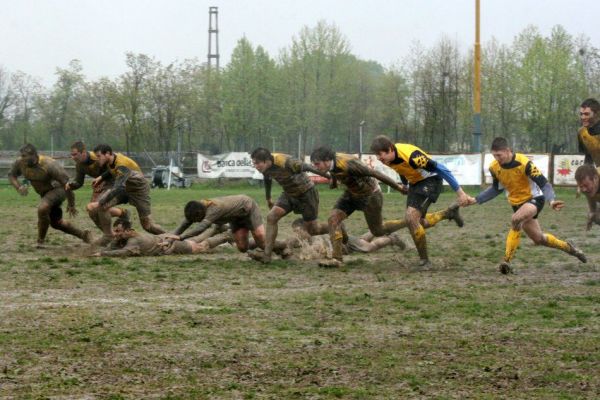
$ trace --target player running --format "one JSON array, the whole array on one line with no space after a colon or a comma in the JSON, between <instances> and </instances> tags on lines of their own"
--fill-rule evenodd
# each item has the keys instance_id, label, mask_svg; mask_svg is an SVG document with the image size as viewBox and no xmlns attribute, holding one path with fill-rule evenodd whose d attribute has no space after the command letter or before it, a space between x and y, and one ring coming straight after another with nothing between
<instances>
[{"instance_id":1,"label":"player running","mask_svg":"<svg viewBox=\"0 0 600 400\"><path fill-rule=\"evenodd\" d=\"M320 266L341 266L343 262L343 253L342 248L343 234L341 226L342 222L357 210L363 211L369 230L376 236L382 236L398 229L398 221L389 221L383 222L382 212L383 198L378 180L399 191L405 191L404 187L400 185L393 179L381 172L371 169L356 157L348 154L337 153L327 147L320 147L311 152L311 161L315 167L323 173L329 172L334 180L344 184L346 189L337 201L328 219L330 239L332 244L332 259L325 259L320 262Z\"/></svg>"},{"instance_id":2,"label":"player running","mask_svg":"<svg viewBox=\"0 0 600 400\"><path fill-rule=\"evenodd\" d=\"M95 179L92 184L94 188L109 179L114 179L113 187L95 201L88 204L87 209L89 213L97 218L103 226L110 225L110 208L120 204L129 203L136 208L142 227L148 232L154 234L166 233L161 227L154 222L151 216L150 186L137 163L131 159L120 153L114 153L111 147L105 144L100 144L93 149L98 160L98 164L102 167L106 166L107 170ZM106 244L112 240L112 236L105 234L99 244Z\"/></svg>"},{"instance_id":3,"label":"player running","mask_svg":"<svg viewBox=\"0 0 600 400\"><path fill-rule=\"evenodd\" d=\"M371 149L382 163L391 168L399 174L404 184L408 184L408 189L404 188L403 192L408 193L405 217L406 221L420 258L420 267L425 270L431 266L428 256L425 229L433 226L444 219L453 219L460 228L464 224L459 212L459 205L467 205L468 197L462 189L450 171L443 165L435 161L426 153L418 147L410 144L400 143L395 144L388 138L382 135L375 138L371 145ZM437 201L443 186L442 180L446 181L457 194L457 204L453 205L442 211L427 214L429 206Z\"/></svg>"},{"instance_id":4,"label":"player running","mask_svg":"<svg viewBox=\"0 0 600 400\"><path fill-rule=\"evenodd\" d=\"M70 150L71 159L75 162L75 167L76 173L75 178L70 180L65 186L65 190L76 190L83 186L86 174L95 179L107 171L106 165L101 166L95 153L87 151L84 143L80 141L76 141L71 145ZM114 182L111 176L109 178L94 186L90 202L95 202L104 193L111 189ZM101 222L96 212L90 212L90 217L96 226L103 232L104 236L108 237L112 237L112 230L110 224L110 220ZM125 219L129 219L129 214L126 209L112 206L109 210L110 216Z\"/></svg>"},{"instance_id":5,"label":"player running","mask_svg":"<svg viewBox=\"0 0 600 400\"><path fill-rule=\"evenodd\" d=\"M38 230L37 247L43 247L48 230L50 226L56 229L77 237L88 243L92 240L92 236L90 230L80 230L64 219L61 205L66 198L68 200L67 211L71 216L76 216L75 199L73 191L65 191L65 186L69 180L69 176L61 165L52 158L37 154L37 149L31 144L26 144L20 148L20 156L13 164L8 174L9 183L23 196L28 195L28 188L18 182L18 177L22 176L30 181L31 185L41 198L38 208Z\"/></svg>"},{"instance_id":6,"label":"player running","mask_svg":"<svg viewBox=\"0 0 600 400\"><path fill-rule=\"evenodd\" d=\"M277 153L271 153L267 148L257 148L250 154L255 168L263 174L267 204L270 210L267 216L266 236L263 262L270 263L272 256L272 251L278 232L278 221L291 212L302 215L304 229L311 235L320 235L328 232L328 224L317 222L319 205L319 194L313 183L307 175L306 171L328 178L330 177L328 173L324 173L303 162L288 155ZM274 179L282 186L283 192L274 204L271 197L272 180Z\"/></svg>"},{"instance_id":7,"label":"player running","mask_svg":"<svg viewBox=\"0 0 600 400\"><path fill-rule=\"evenodd\" d=\"M499 137L493 140L491 150L495 160L490 164L489 170L493 180L492 185L474 198L469 197L469 204L482 204L494 198L506 189L508 200L514 211L511 222L511 228L507 236L504 260L499 264L499 269L502 274L512 273L511 261L518 247L522 230L535 244L559 249L577 258L583 263L587 262L585 254L571 243L558 239L554 235L543 232L537 218L547 201L556 212L564 207L564 202L555 199L555 195L551 185L536 166L523 154L513 152L505 138Z\"/></svg>"}]
</instances>

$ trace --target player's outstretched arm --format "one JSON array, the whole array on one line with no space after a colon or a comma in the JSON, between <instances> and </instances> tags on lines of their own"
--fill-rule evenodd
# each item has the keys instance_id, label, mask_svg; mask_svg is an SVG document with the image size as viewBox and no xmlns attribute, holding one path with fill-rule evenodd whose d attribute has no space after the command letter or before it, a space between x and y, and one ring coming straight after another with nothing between
<instances>
[{"instance_id":1,"label":"player's outstretched arm","mask_svg":"<svg viewBox=\"0 0 600 400\"><path fill-rule=\"evenodd\" d=\"M11 175L9 173L8 178L9 182L16 190L21 196L26 196L28 193L28 189L26 185L21 185L18 181L17 176Z\"/></svg>"},{"instance_id":2,"label":"player's outstretched arm","mask_svg":"<svg viewBox=\"0 0 600 400\"><path fill-rule=\"evenodd\" d=\"M382 182L386 184L396 190L404 194L408 194L408 190L405 185L403 185L397 182L392 178L382 172L375 170L371 170L370 175Z\"/></svg>"}]
</instances>

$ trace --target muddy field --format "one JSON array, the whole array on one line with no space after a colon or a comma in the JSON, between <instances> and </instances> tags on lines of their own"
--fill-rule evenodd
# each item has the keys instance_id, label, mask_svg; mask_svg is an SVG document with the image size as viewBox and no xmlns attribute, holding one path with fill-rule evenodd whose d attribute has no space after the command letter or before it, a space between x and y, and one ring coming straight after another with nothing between
<instances>
[{"instance_id":1,"label":"muddy field","mask_svg":"<svg viewBox=\"0 0 600 400\"><path fill-rule=\"evenodd\" d=\"M210 255L120 259L92 258L88 246L50 229L48 249L35 249L37 197L32 193L24 199L6 185L0 187L1 244L0 273L0 398L109 399L178 398L358 398L537 398L542 399L599 398L600 392L600 252L597 247L600 225L585 233L586 202L567 189L557 192L568 208L558 213L546 208L540 218L543 227L559 237L574 240L589 256L587 265L559 251L536 247L523 238L515 259L516 275L504 276L497 272L511 211L504 197L462 211L467 224L461 229L446 220L427 233L434 269L423 273L413 269L417 256L412 244L404 252L393 246L372 254L348 255L344 268L320 269L316 260L277 260L267 266L252 261L229 246L220 247ZM255 187L213 188L200 185L189 190L153 190L153 213L157 221L170 230L180 222L183 206L187 200L244 192L256 197L266 212L262 190ZM404 208L404 197L393 192L385 196L385 213L388 218L398 217ZM321 189L322 221L340 192ZM353 215L348 225L351 232L359 235L367 229L361 215ZM290 237L292 215L281 222L280 236ZM454 194L446 192L432 209L443 208L453 200ZM76 197L81 212L91 192L83 188ZM87 216L81 214L74 220L78 225L93 228ZM400 233L410 244L408 232Z\"/></svg>"}]
</instances>

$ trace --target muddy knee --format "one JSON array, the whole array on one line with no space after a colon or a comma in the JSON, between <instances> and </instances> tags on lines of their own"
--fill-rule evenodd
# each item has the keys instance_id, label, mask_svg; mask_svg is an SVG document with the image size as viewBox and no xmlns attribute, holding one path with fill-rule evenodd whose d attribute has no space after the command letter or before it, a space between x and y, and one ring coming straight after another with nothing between
<instances>
[{"instance_id":1,"label":"muddy knee","mask_svg":"<svg viewBox=\"0 0 600 400\"><path fill-rule=\"evenodd\" d=\"M266 219L267 219L267 223L270 225L274 225L277 224L280 218L279 215L271 211L272 212L269 212Z\"/></svg>"}]
</instances>

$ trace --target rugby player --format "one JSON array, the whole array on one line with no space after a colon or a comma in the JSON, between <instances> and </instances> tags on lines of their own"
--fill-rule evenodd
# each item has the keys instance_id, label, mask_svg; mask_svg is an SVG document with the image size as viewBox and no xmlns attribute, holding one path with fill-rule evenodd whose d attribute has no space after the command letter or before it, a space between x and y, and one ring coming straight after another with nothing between
<instances>
[{"instance_id":1,"label":"rugby player","mask_svg":"<svg viewBox=\"0 0 600 400\"><path fill-rule=\"evenodd\" d=\"M400 143L395 144L387 137L382 135L375 138L372 143L371 149L382 163L391 168L399 174L404 185L408 184L408 189L403 189L408 193L405 219L419 255L421 269L428 269L431 264L428 257L425 229L433 226L444 219L453 219L460 228L464 223L459 213L459 206L468 204L468 197L462 189L450 171L443 165L435 161L426 153L418 147L410 144ZM457 194L457 203L442 211L428 214L428 209L431 204L436 202L442 190L442 180L446 181Z\"/></svg>"},{"instance_id":2,"label":"rugby player","mask_svg":"<svg viewBox=\"0 0 600 400\"><path fill-rule=\"evenodd\" d=\"M317 169L323 173L329 172L335 182L341 182L347 187L336 203L328 219L329 233L332 246L332 258L325 259L320 262L320 266L341 266L343 262L343 253L342 249L343 239L342 222L351 215L354 211L359 210L363 212L370 231L376 236L381 236L397 230L398 221L391 221L383 222L382 212L383 198L378 180L401 192L406 190L403 186L398 184L395 180L383 173L370 168L356 157L348 154L337 153L326 147L318 147L311 154L311 162Z\"/></svg>"},{"instance_id":3,"label":"rugby player","mask_svg":"<svg viewBox=\"0 0 600 400\"><path fill-rule=\"evenodd\" d=\"M23 197L28 194L27 186L21 185L17 178L21 175L28 180L34 189L40 196L41 200L38 206L38 228L37 247L43 247L48 230L51 225L55 229L77 237L89 244L93 238L90 230L81 230L64 219L61 204L67 199L67 212L72 216L76 216L75 199L73 191L65 191L65 186L70 178L63 167L56 161L50 157L39 155L36 148L31 144L26 144L20 148L20 157L13 163L8 175L9 182Z\"/></svg>"},{"instance_id":4,"label":"rugby player","mask_svg":"<svg viewBox=\"0 0 600 400\"><path fill-rule=\"evenodd\" d=\"M305 231L312 236L328 233L328 224L317 222L319 205L319 194L313 183L307 175L306 171L311 172L329 179L329 174L320 171L310 165L288 155L277 153L271 153L267 148L257 148L250 154L255 168L263 174L266 199L270 211L267 216L265 247L263 257L263 262L270 262L272 257L272 251L278 232L278 221L291 212L302 215ZM274 179L282 186L283 192L274 204L271 197L272 180Z\"/></svg>"},{"instance_id":5,"label":"rugby player","mask_svg":"<svg viewBox=\"0 0 600 400\"><path fill-rule=\"evenodd\" d=\"M537 219L546 202L557 212L564 207L564 202L555 199L555 195L551 185L536 166L523 154L513 152L505 138L497 137L492 141L491 152L495 159L490 165L489 169L493 182L491 186L477 195L476 198L470 197L469 204L482 204L494 198L505 190L507 191L508 200L514 211L511 221L511 228L507 236L504 260L499 264L499 269L502 274L512 273L511 261L518 247L522 230L537 245L541 245L561 250L577 258L583 263L587 262L585 254L572 243L561 240L549 233L544 233Z\"/></svg>"},{"instance_id":6,"label":"rugby player","mask_svg":"<svg viewBox=\"0 0 600 400\"><path fill-rule=\"evenodd\" d=\"M104 193L95 201L89 203L87 207L88 212L100 220L102 224L110 223L110 208L120 204L129 203L136 208L143 229L152 234L160 234L166 232L154 222L151 215L150 186L137 163L128 157L120 153L114 153L111 147L106 144L100 144L93 149L98 160L98 164L102 167L106 166L106 171L92 181L92 186L96 187L106 180L114 179L113 187ZM99 244L105 244L111 241L112 237L105 234Z\"/></svg>"}]
</instances>

